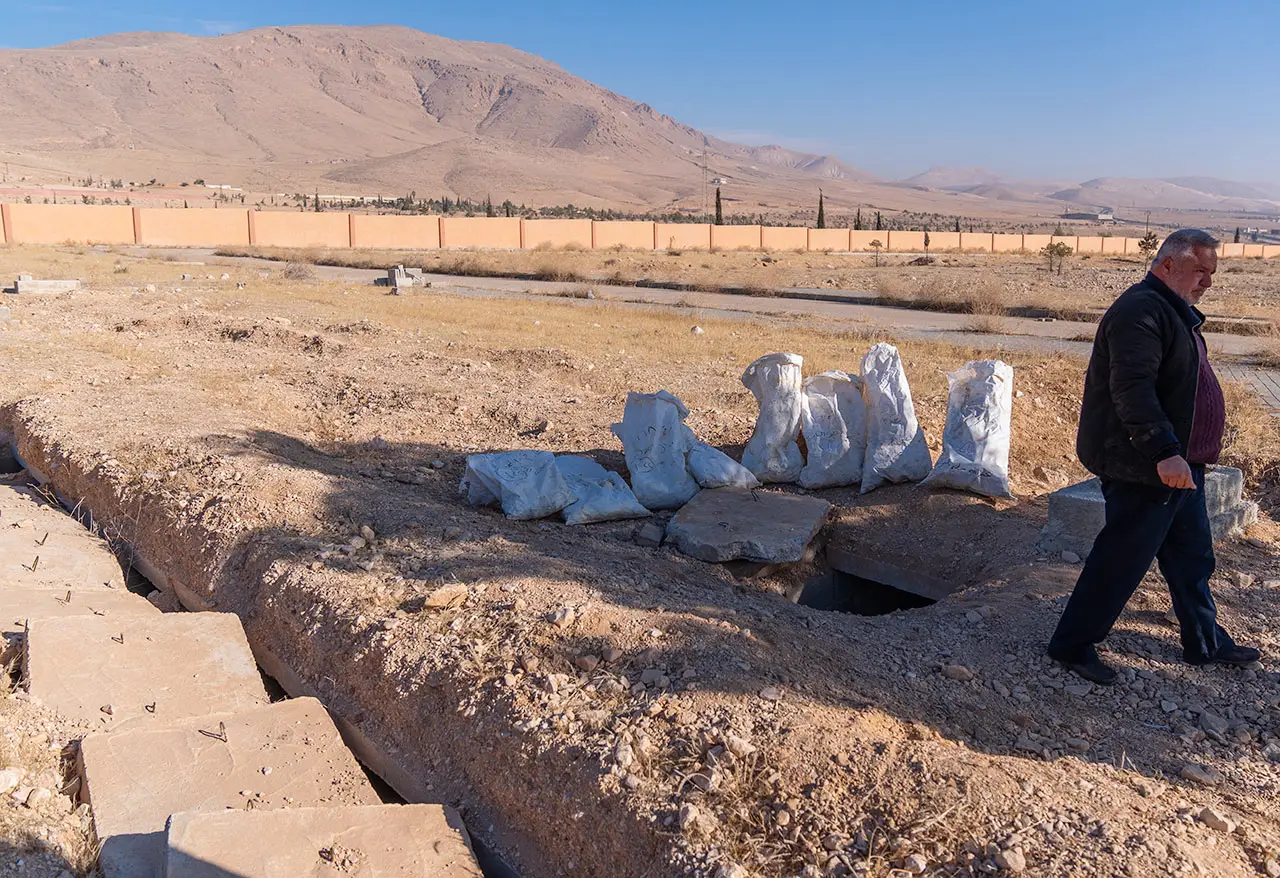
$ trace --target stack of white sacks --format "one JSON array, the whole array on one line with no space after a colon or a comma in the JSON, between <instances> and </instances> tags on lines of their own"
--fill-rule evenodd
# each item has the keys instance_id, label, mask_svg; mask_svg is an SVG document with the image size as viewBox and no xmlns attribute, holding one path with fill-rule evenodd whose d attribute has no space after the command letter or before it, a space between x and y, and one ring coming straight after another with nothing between
<instances>
[{"instance_id":1,"label":"stack of white sacks","mask_svg":"<svg viewBox=\"0 0 1280 878\"><path fill-rule=\"evenodd\" d=\"M690 412L678 398L664 390L651 394L628 393L622 421L610 428L622 443L632 485L587 457L526 450L469 456L462 487L472 505L498 505L512 519L536 519L560 512L569 525L632 518L685 505L701 488L753 488L762 483L796 483L811 489L860 485L862 494L888 483L916 482L997 497L1011 497L1008 474L1013 368L996 360L970 362L948 376L950 387L942 453L935 465L914 412L909 385L896 347L885 343L874 345L861 362L861 376L833 370L802 380L802 357L794 354L768 354L750 365L741 380L757 399L761 411L740 463L697 439L684 421ZM798 443L803 434L808 459Z\"/></svg>"}]
</instances>

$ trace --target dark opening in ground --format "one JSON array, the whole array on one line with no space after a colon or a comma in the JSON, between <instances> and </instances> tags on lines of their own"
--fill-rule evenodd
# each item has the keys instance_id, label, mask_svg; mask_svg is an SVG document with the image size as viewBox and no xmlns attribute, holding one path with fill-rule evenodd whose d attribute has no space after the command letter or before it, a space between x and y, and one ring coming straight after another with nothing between
<instances>
[{"instance_id":1,"label":"dark opening in ground","mask_svg":"<svg viewBox=\"0 0 1280 878\"><path fill-rule=\"evenodd\" d=\"M881 615L900 610L916 609L932 605L936 600L913 593L876 580L834 569L808 583L799 598L798 603L816 609L863 615Z\"/></svg>"}]
</instances>

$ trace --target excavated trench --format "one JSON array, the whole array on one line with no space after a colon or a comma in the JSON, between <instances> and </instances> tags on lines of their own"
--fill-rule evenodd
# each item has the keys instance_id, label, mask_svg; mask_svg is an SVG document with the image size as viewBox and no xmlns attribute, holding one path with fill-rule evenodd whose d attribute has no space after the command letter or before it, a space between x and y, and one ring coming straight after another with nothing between
<instances>
[{"instance_id":1,"label":"excavated trench","mask_svg":"<svg viewBox=\"0 0 1280 878\"><path fill-rule=\"evenodd\" d=\"M440 779L419 777L396 752L387 748L351 719L330 710L343 738L361 764L385 803L437 802L442 797L433 790ZM95 503L77 491L85 488L83 483L66 479L66 467L43 455L39 446L28 444L24 453L12 433L0 431L0 474L27 473L43 488L49 491L67 513L92 530L95 526ZM213 610L208 601L199 598L118 534L104 534L119 558L124 559L127 588L144 596L156 590L175 596L187 611ZM303 696L322 697L315 688L250 632L250 644L272 699ZM476 812L466 821L474 857L486 878L521 878L520 874L489 841L495 836L495 825L479 826ZM508 839L520 835L509 828L502 834ZM98 520L111 517L110 510L103 510ZM98 500L96 506L102 510L102 501Z\"/></svg>"}]
</instances>

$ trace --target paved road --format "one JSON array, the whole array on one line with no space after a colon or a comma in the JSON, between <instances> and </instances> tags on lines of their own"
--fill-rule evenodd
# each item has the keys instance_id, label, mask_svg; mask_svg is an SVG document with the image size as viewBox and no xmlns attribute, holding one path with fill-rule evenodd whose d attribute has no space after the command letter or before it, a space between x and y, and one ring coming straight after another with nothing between
<instances>
[{"instance_id":1,"label":"paved road","mask_svg":"<svg viewBox=\"0 0 1280 878\"><path fill-rule=\"evenodd\" d=\"M1065 353L1087 358L1095 326L1084 322L1007 317L1000 319L1001 333L973 332L974 316L863 304L857 300L876 295L862 290L822 290L822 294L847 296L848 301L829 301L576 283L426 274L432 290L474 296L522 297L592 293L595 299L638 305L688 309L721 317L749 319L783 315L829 329L835 321L863 327L891 328L902 336L972 346ZM1222 333L1205 334L1224 377L1249 383L1268 406L1280 415L1280 371L1260 368L1249 361L1261 350L1261 339ZM280 262L248 257L221 257L206 249L138 248L130 248L139 257L168 257L208 264L252 266L267 269L280 269ZM324 279L373 284L374 279L387 277L385 271L316 265L316 274Z\"/></svg>"}]
</instances>

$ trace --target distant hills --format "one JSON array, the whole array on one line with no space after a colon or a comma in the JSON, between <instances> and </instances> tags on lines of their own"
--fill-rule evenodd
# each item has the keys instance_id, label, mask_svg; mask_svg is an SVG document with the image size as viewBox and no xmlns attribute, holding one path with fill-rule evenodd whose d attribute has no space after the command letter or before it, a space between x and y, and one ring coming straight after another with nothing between
<instances>
[{"instance_id":1,"label":"distant hills","mask_svg":"<svg viewBox=\"0 0 1280 878\"><path fill-rule=\"evenodd\" d=\"M456 41L401 27L299 27L261 29L207 38L168 33L118 34L45 49L0 51L0 160L10 163L10 176L43 183L82 178L223 182L257 194L305 192L350 195L445 195L540 205L571 203L629 210L703 209L719 180L730 212L762 213L814 207L821 186L833 210L880 209L997 218L1046 217L1090 207L1280 213L1278 187L1197 177L1145 180L1116 178L1042 183L1013 180L983 168L934 168L903 181L885 181L836 157L725 141L578 77L546 60L504 45Z\"/></svg>"}]
</instances>

